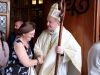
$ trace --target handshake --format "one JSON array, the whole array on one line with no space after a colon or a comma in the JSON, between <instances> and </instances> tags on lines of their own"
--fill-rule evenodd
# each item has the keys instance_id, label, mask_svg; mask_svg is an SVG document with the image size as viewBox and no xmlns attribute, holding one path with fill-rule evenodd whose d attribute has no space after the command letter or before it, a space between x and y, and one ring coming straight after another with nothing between
<instances>
[{"instance_id":1,"label":"handshake","mask_svg":"<svg viewBox=\"0 0 100 75\"><path fill-rule=\"evenodd\" d=\"M37 64L43 64L43 57L41 56L39 56L35 59L37 59Z\"/></svg>"}]
</instances>

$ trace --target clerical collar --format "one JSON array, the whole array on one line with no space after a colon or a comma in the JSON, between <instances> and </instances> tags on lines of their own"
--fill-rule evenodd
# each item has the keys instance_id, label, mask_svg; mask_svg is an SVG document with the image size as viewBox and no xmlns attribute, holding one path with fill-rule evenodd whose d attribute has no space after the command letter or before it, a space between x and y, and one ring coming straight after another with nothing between
<instances>
[{"instance_id":1,"label":"clerical collar","mask_svg":"<svg viewBox=\"0 0 100 75\"><path fill-rule=\"evenodd\" d=\"M59 26L54 30L48 32L52 35L58 33L59 31L60 26Z\"/></svg>"}]
</instances>

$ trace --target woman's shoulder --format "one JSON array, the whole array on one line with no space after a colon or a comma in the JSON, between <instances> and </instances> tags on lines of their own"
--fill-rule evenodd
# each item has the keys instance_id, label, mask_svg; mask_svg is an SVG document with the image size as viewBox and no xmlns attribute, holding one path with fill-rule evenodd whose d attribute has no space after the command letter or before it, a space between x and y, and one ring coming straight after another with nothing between
<instances>
[{"instance_id":1,"label":"woman's shoulder","mask_svg":"<svg viewBox=\"0 0 100 75\"><path fill-rule=\"evenodd\" d=\"M19 46L19 47L23 45L22 40L21 42L20 38L19 38L15 39L15 40L13 44L13 48L15 45L16 47Z\"/></svg>"},{"instance_id":2,"label":"woman's shoulder","mask_svg":"<svg viewBox=\"0 0 100 75\"><path fill-rule=\"evenodd\" d=\"M5 41L3 41L4 45L8 45L9 44Z\"/></svg>"},{"instance_id":3,"label":"woman's shoulder","mask_svg":"<svg viewBox=\"0 0 100 75\"><path fill-rule=\"evenodd\" d=\"M7 42L5 41L3 41L5 51L9 52L9 47Z\"/></svg>"},{"instance_id":4,"label":"woman's shoulder","mask_svg":"<svg viewBox=\"0 0 100 75\"><path fill-rule=\"evenodd\" d=\"M15 38L14 44L18 43L22 43L23 42L19 39L21 38L17 38L16 40Z\"/></svg>"}]
</instances>

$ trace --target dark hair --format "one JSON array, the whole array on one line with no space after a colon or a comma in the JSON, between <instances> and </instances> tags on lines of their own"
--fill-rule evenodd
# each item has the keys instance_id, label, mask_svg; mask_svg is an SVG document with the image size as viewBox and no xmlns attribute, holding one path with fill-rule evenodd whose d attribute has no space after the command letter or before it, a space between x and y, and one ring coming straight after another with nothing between
<instances>
[{"instance_id":1,"label":"dark hair","mask_svg":"<svg viewBox=\"0 0 100 75\"><path fill-rule=\"evenodd\" d=\"M15 21L16 24L16 22L20 22L20 26L21 24L22 26L23 22L24 21L19 20Z\"/></svg>"},{"instance_id":2,"label":"dark hair","mask_svg":"<svg viewBox=\"0 0 100 75\"><path fill-rule=\"evenodd\" d=\"M0 30L1 37L0 38L2 46L3 51L4 49L4 45L3 40L4 42L3 34L4 33Z\"/></svg>"},{"instance_id":3,"label":"dark hair","mask_svg":"<svg viewBox=\"0 0 100 75\"><path fill-rule=\"evenodd\" d=\"M24 33L27 33L35 29L35 23L33 22L26 22L22 24L19 29L16 30L16 34L21 35Z\"/></svg>"}]
</instances>

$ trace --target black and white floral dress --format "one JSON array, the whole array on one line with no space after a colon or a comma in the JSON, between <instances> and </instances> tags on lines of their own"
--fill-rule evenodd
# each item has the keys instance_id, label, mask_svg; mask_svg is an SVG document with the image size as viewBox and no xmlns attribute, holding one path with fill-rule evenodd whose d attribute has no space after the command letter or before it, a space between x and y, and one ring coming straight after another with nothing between
<instances>
[{"instance_id":1,"label":"black and white floral dress","mask_svg":"<svg viewBox=\"0 0 100 75\"><path fill-rule=\"evenodd\" d=\"M23 66L20 62L14 50L14 49L13 47L11 51L10 49L10 55L9 60L7 64L7 67L5 69L5 75L28 75L28 68ZM32 59L33 55L31 49L30 48L26 48L26 46L22 45L24 46L29 57L29 59ZM14 44L20 42L23 44L20 39L16 39L14 43Z\"/></svg>"}]
</instances>

